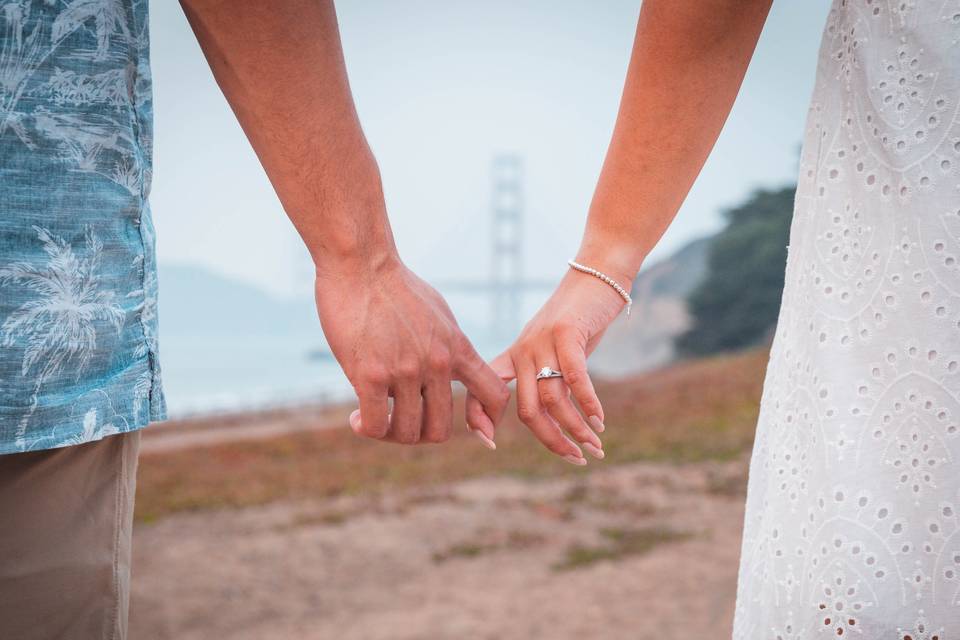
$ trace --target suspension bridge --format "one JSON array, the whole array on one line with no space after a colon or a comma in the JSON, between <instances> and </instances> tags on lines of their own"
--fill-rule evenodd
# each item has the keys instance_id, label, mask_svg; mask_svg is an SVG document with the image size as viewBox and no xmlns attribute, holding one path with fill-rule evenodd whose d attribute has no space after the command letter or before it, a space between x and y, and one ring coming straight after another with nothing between
<instances>
[{"instance_id":1,"label":"suspension bridge","mask_svg":"<svg viewBox=\"0 0 960 640\"><path fill-rule=\"evenodd\" d=\"M551 290L556 283L549 280L524 278L524 170L522 157L516 154L500 154L493 158L491 169L491 198L490 205L491 227L490 241L491 271L488 280L452 280L437 282L437 286L445 292L484 295L489 297L491 331L497 335L514 335L521 325L523 296L529 292Z\"/></svg>"}]
</instances>

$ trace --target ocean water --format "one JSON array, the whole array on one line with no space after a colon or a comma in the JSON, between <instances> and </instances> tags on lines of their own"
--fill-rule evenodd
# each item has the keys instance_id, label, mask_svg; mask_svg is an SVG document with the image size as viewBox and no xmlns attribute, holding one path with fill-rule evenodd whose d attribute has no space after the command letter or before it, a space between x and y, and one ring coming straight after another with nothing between
<instances>
[{"instance_id":1,"label":"ocean water","mask_svg":"<svg viewBox=\"0 0 960 640\"><path fill-rule=\"evenodd\" d=\"M325 349L318 333L281 335L260 333L245 335L161 335L160 360L170 418L179 418L192 415L260 409L309 403L323 403L349 400L354 397L351 387L336 360ZM481 354L488 358L503 350L506 341L488 339L476 344Z\"/></svg>"},{"instance_id":2,"label":"ocean water","mask_svg":"<svg viewBox=\"0 0 960 640\"><path fill-rule=\"evenodd\" d=\"M263 408L283 405L332 401L351 397L351 387L333 357L316 357L316 352L322 349L316 335L242 335L185 335L161 336L160 361L169 414L173 418L189 415Z\"/></svg>"}]
</instances>

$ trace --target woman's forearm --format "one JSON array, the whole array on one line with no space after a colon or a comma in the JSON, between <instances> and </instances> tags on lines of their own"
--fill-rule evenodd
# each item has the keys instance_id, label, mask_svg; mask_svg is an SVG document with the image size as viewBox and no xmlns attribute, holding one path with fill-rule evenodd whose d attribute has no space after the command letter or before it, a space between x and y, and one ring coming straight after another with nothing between
<instances>
[{"instance_id":1,"label":"woman's forearm","mask_svg":"<svg viewBox=\"0 0 960 640\"><path fill-rule=\"evenodd\" d=\"M263 165L285 209L321 269L326 264L353 268L355 261L374 262L396 252L384 206L379 171L360 126L349 87L332 0L285 0L281 2L262 2L258 0L180 0L184 10L220 86Z\"/></svg>"},{"instance_id":2,"label":"woman's forearm","mask_svg":"<svg viewBox=\"0 0 960 640\"><path fill-rule=\"evenodd\" d=\"M586 231L577 259L607 272L625 284L631 282L645 258L672 221L709 154L732 107L760 33L772 0L644 0L617 122L590 209Z\"/></svg>"}]
</instances>

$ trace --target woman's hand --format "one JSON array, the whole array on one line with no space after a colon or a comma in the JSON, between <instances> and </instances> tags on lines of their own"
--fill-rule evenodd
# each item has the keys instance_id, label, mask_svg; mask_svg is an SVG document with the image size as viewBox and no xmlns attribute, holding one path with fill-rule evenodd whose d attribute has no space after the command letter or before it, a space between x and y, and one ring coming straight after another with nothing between
<instances>
[{"instance_id":1,"label":"woman's hand","mask_svg":"<svg viewBox=\"0 0 960 640\"><path fill-rule=\"evenodd\" d=\"M586 358L595 348L608 326L626 305L614 289L596 277L571 270L567 273L550 298L526 326L514 344L490 364L505 382L517 378L517 412L520 419L548 449L573 464L586 464L580 445L598 459L605 457L598 434L604 431L604 412L587 371ZM484 439L494 440L495 425L477 398L468 393L466 408L467 425ZM537 371L547 366L562 373L564 377L536 380ZM633 278L629 276L610 273L612 277L628 290Z\"/></svg>"},{"instance_id":2,"label":"woman's hand","mask_svg":"<svg viewBox=\"0 0 960 640\"><path fill-rule=\"evenodd\" d=\"M482 359L462 332L442 296L407 268L392 254L374 264L348 265L341 263L318 269L316 292L318 312L332 351L352 384L359 399L359 410L350 415L350 427L359 435L375 439L406 444L443 442L449 438L452 426L452 403L451 380L460 380L476 399L477 409L492 422L501 419L509 397L509 391L499 377ZM390 396L393 400L392 412L388 406Z\"/></svg>"},{"instance_id":3,"label":"woman's hand","mask_svg":"<svg viewBox=\"0 0 960 640\"><path fill-rule=\"evenodd\" d=\"M645 0L642 4L633 51L614 132L592 200L584 238L577 261L605 272L625 288L673 219L712 148L731 109L771 4L771 0ZM529 323L514 346L491 363L503 379L518 379L518 412L521 419L549 449L575 464L585 464L580 448L564 435L564 430L589 451L602 455L597 436L589 430L570 399L570 390L595 431L602 432L603 411L586 370L586 359L624 303L611 287L587 274L568 273L552 297ZM492 438L495 426L482 412L476 400L468 397L468 424L484 438ZM535 381L536 371L546 366L562 371L564 378Z\"/></svg>"}]
</instances>

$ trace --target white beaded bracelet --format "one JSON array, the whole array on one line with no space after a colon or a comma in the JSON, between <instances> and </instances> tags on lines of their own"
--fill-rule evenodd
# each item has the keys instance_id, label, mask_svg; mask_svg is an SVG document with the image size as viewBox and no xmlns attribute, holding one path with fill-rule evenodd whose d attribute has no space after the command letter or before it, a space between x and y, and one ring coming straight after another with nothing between
<instances>
[{"instance_id":1,"label":"white beaded bracelet","mask_svg":"<svg viewBox=\"0 0 960 640\"><path fill-rule=\"evenodd\" d=\"M613 288L626 303L626 315L630 315L632 304L632 299L629 293L617 282L605 274L595 269L582 265L571 259L572 260L568 260L568 265L575 270L598 278Z\"/></svg>"}]
</instances>

